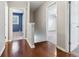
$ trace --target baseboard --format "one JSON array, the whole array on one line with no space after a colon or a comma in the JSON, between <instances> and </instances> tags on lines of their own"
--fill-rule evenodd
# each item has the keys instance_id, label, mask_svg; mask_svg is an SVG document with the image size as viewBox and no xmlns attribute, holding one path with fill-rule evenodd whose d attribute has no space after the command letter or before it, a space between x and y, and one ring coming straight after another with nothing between
<instances>
[{"instance_id":1,"label":"baseboard","mask_svg":"<svg viewBox=\"0 0 79 59\"><path fill-rule=\"evenodd\" d=\"M29 41L27 37L26 40L28 43L30 47L31 48L35 48L35 45L32 45Z\"/></svg>"},{"instance_id":2,"label":"baseboard","mask_svg":"<svg viewBox=\"0 0 79 59\"><path fill-rule=\"evenodd\" d=\"M33 42L36 43L47 41L48 40L44 40L38 41L39 40Z\"/></svg>"},{"instance_id":3,"label":"baseboard","mask_svg":"<svg viewBox=\"0 0 79 59\"><path fill-rule=\"evenodd\" d=\"M2 50L0 52L0 57L4 51L5 47L5 45Z\"/></svg>"},{"instance_id":4,"label":"baseboard","mask_svg":"<svg viewBox=\"0 0 79 59\"><path fill-rule=\"evenodd\" d=\"M9 42L14 41L16 40L7 40L4 42ZM25 38L21 39L16 39L19 40L25 40Z\"/></svg>"},{"instance_id":5,"label":"baseboard","mask_svg":"<svg viewBox=\"0 0 79 59\"><path fill-rule=\"evenodd\" d=\"M7 42L9 41L5 39L5 42Z\"/></svg>"},{"instance_id":6,"label":"baseboard","mask_svg":"<svg viewBox=\"0 0 79 59\"><path fill-rule=\"evenodd\" d=\"M64 52L68 53L69 52L64 49L58 46L56 47Z\"/></svg>"}]
</instances>

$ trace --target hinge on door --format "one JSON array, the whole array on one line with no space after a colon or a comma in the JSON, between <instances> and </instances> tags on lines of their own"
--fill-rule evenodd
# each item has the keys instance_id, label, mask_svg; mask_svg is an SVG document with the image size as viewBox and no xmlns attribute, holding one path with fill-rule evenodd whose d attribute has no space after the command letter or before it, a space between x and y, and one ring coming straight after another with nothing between
<instances>
[{"instance_id":1,"label":"hinge on door","mask_svg":"<svg viewBox=\"0 0 79 59\"><path fill-rule=\"evenodd\" d=\"M69 42L69 54L71 51L71 42Z\"/></svg>"},{"instance_id":2,"label":"hinge on door","mask_svg":"<svg viewBox=\"0 0 79 59\"><path fill-rule=\"evenodd\" d=\"M71 45L71 42L69 42L69 45Z\"/></svg>"},{"instance_id":3,"label":"hinge on door","mask_svg":"<svg viewBox=\"0 0 79 59\"><path fill-rule=\"evenodd\" d=\"M71 1L69 1L69 4L71 4Z\"/></svg>"}]
</instances>

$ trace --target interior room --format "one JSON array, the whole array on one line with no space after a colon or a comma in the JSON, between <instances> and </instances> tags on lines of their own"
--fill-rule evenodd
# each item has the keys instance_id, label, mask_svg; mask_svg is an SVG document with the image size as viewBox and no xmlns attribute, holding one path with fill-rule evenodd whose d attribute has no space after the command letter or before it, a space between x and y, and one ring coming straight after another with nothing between
<instances>
[{"instance_id":1,"label":"interior room","mask_svg":"<svg viewBox=\"0 0 79 59\"><path fill-rule=\"evenodd\" d=\"M78 9L79 2L77 1L59 1L2 1L4 2L0 2L0 19L0 56L3 57L74 57L79 56L79 39L78 33L79 29L79 22L78 18L79 18L78 14L79 12L79 7Z\"/></svg>"}]
</instances>

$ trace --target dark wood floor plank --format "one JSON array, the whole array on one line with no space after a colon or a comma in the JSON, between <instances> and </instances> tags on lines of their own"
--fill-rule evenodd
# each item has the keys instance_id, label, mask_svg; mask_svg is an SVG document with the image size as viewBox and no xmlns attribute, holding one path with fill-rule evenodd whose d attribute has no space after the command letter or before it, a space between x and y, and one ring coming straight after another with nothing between
<instances>
[{"instance_id":1,"label":"dark wood floor plank","mask_svg":"<svg viewBox=\"0 0 79 59\"><path fill-rule=\"evenodd\" d=\"M44 42L37 43L35 44L35 48L31 49L33 48L30 48L26 40L19 40L15 41L9 42L6 43L6 47L2 55L2 57L74 57L74 55L67 53L57 48L56 47L55 45L51 43L46 41Z\"/></svg>"},{"instance_id":2,"label":"dark wood floor plank","mask_svg":"<svg viewBox=\"0 0 79 59\"><path fill-rule=\"evenodd\" d=\"M17 40L19 41L15 41L6 43L6 48L2 55L3 57L7 57L5 56L10 57L50 57L48 56L55 57L56 55L56 46L48 42L44 42L38 43L35 44L35 48L31 49L33 48L30 48L26 40Z\"/></svg>"},{"instance_id":3,"label":"dark wood floor plank","mask_svg":"<svg viewBox=\"0 0 79 59\"><path fill-rule=\"evenodd\" d=\"M68 53L61 50L57 48L57 57L77 57L71 53Z\"/></svg>"}]
</instances>

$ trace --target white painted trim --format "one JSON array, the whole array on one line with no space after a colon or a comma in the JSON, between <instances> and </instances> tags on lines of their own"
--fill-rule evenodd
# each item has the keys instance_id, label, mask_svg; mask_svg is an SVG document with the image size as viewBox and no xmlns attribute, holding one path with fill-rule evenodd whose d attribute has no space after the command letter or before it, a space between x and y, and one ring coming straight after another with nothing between
<instances>
[{"instance_id":1,"label":"white painted trim","mask_svg":"<svg viewBox=\"0 0 79 59\"><path fill-rule=\"evenodd\" d=\"M9 30L8 34L9 32L9 40L13 40L13 36L12 29L13 29L12 22L12 11L13 13L12 8L9 8L9 14L8 18L9 16L8 22L9 20L8 24L10 25L8 25L9 27L8 31Z\"/></svg>"},{"instance_id":2,"label":"white painted trim","mask_svg":"<svg viewBox=\"0 0 79 59\"><path fill-rule=\"evenodd\" d=\"M30 34L29 36L29 30L30 26L29 28L30 24L30 2L28 0L28 4L27 13L27 20L26 31L27 31L26 36L27 38L26 39L28 43L31 48L35 48L35 47L34 43L32 46L31 39L29 38Z\"/></svg>"},{"instance_id":3,"label":"white painted trim","mask_svg":"<svg viewBox=\"0 0 79 59\"><path fill-rule=\"evenodd\" d=\"M57 48L67 53L70 53L61 47L57 46Z\"/></svg>"},{"instance_id":4,"label":"white painted trim","mask_svg":"<svg viewBox=\"0 0 79 59\"><path fill-rule=\"evenodd\" d=\"M8 39L8 4L9 3L5 2L5 38L6 36L5 43Z\"/></svg>"},{"instance_id":5,"label":"white painted trim","mask_svg":"<svg viewBox=\"0 0 79 59\"><path fill-rule=\"evenodd\" d=\"M15 41L17 40L8 40L4 42L10 42ZM25 38L21 39L16 39L19 40L25 40Z\"/></svg>"},{"instance_id":6,"label":"white painted trim","mask_svg":"<svg viewBox=\"0 0 79 59\"><path fill-rule=\"evenodd\" d=\"M23 26L23 37L25 38L26 29L27 21L27 16L26 18L27 14L26 11L27 13L27 9L25 7L24 10L23 21L22 26L23 24L22 28Z\"/></svg>"},{"instance_id":7,"label":"white painted trim","mask_svg":"<svg viewBox=\"0 0 79 59\"><path fill-rule=\"evenodd\" d=\"M34 43L44 42L45 41L49 41L47 40L43 40L42 38L42 41L35 40Z\"/></svg>"},{"instance_id":8,"label":"white painted trim","mask_svg":"<svg viewBox=\"0 0 79 59\"><path fill-rule=\"evenodd\" d=\"M4 42L10 42L15 41L17 40L8 40ZM27 40L24 38L22 39L16 39L19 40Z\"/></svg>"},{"instance_id":9,"label":"white painted trim","mask_svg":"<svg viewBox=\"0 0 79 59\"><path fill-rule=\"evenodd\" d=\"M48 42L48 5L46 8L46 39Z\"/></svg>"},{"instance_id":10,"label":"white painted trim","mask_svg":"<svg viewBox=\"0 0 79 59\"><path fill-rule=\"evenodd\" d=\"M35 45L32 45L29 41L27 37L26 39L30 47L31 48L35 48Z\"/></svg>"},{"instance_id":11,"label":"white painted trim","mask_svg":"<svg viewBox=\"0 0 79 59\"><path fill-rule=\"evenodd\" d=\"M0 57L4 51L5 47L5 44L4 46L0 52Z\"/></svg>"}]
</instances>

